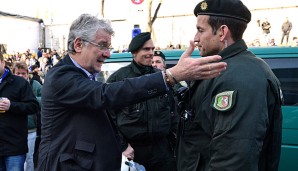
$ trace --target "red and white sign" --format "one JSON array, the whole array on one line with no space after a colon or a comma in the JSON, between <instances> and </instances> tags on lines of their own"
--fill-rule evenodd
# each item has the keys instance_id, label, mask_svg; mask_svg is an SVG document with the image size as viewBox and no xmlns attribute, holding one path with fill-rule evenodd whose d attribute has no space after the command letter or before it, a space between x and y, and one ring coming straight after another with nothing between
<instances>
[{"instance_id":1,"label":"red and white sign","mask_svg":"<svg viewBox=\"0 0 298 171\"><path fill-rule=\"evenodd\" d=\"M143 3L144 0L131 0L134 4L138 5L142 3Z\"/></svg>"}]
</instances>

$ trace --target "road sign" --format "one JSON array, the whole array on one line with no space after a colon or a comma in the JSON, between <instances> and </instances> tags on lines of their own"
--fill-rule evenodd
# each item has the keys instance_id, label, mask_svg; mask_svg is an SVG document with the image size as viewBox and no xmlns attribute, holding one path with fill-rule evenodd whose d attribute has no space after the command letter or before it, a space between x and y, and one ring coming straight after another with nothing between
<instances>
[{"instance_id":1,"label":"road sign","mask_svg":"<svg viewBox=\"0 0 298 171\"><path fill-rule=\"evenodd\" d=\"M142 3L143 3L144 0L131 0L134 4L138 5Z\"/></svg>"}]
</instances>

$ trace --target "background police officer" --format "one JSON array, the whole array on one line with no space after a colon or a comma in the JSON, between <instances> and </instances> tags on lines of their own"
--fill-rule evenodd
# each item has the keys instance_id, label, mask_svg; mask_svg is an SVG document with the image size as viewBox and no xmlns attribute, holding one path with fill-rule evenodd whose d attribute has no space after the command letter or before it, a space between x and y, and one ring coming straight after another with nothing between
<instances>
[{"instance_id":1,"label":"background police officer","mask_svg":"<svg viewBox=\"0 0 298 171\"><path fill-rule=\"evenodd\" d=\"M178 116L173 109L172 105L173 103L171 96L171 90L167 94L138 103L124 108L114 109L110 112L114 119L122 135L123 148L123 155L145 166L147 171L175 171L176 167L173 144L170 142L170 138L177 127L178 120ZM120 69L114 73L108 78L107 82L112 82L121 81L127 78L137 77L143 75L153 73L159 71L152 67L152 61L154 54L154 45L149 32L145 32L139 34L132 39L128 50L133 54L133 61L128 65Z\"/></svg>"}]
</instances>

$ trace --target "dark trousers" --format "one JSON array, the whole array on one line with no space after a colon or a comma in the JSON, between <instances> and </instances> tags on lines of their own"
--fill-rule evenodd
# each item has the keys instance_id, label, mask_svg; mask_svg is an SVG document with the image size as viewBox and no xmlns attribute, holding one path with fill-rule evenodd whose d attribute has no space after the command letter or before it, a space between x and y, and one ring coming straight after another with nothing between
<instances>
[{"instance_id":1,"label":"dark trousers","mask_svg":"<svg viewBox=\"0 0 298 171\"><path fill-rule=\"evenodd\" d=\"M171 146L168 139L165 137L151 144L141 145L142 144L135 145L131 144L134 149L135 155L134 161L144 166L146 170L147 171L175 171L177 170L176 165L176 159L174 156L173 148Z\"/></svg>"},{"instance_id":2,"label":"dark trousers","mask_svg":"<svg viewBox=\"0 0 298 171\"><path fill-rule=\"evenodd\" d=\"M34 168L38 167L37 166L38 158L38 153L40 141L41 141L40 136L38 136L37 138L36 136L35 147L33 157Z\"/></svg>"},{"instance_id":3,"label":"dark trousers","mask_svg":"<svg viewBox=\"0 0 298 171\"><path fill-rule=\"evenodd\" d=\"M286 37L286 43L288 43L289 36L289 32L283 32L282 35L281 43L282 45L285 35Z\"/></svg>"}]
</instances>

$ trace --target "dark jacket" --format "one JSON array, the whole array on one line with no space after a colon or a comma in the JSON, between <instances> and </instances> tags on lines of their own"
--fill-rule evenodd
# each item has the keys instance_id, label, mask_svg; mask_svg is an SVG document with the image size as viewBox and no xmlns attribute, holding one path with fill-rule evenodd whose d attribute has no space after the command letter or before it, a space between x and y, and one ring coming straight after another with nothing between
<instances>
[{"instance_id":1,"label":"dark jacket","mask_svg":"<svg viewBox=\"0 0 298 171\"><path fill-rule=\"evenodd\" d=\"M0 157L5 156L9 156L25 154L28 152L27 141L27 136L28 132L27 125L27 115L38 112L39 108L39 105L33 93L30 85L28 81L21 77L13 75L12 76L11 71L2 81L0 85L1 89L0 90L0 97L5 97L9 99L11 104L9 110L4 113L0 113Z\"/></svg>"},{"instance_id":2,"label":"dark jacket","mask_svg":"<svg viewBox=\"0 0 298 171\"><path fill-rule=\"evenodd\" d=\"M225 49L219 54L227 64L227 70L214 79L194 82L190 88L191 99L190 103L194 116L185 122L184 136L180 138L178 153L178 170L183 171L220 171L224 170L239 171L277 171L280 156L281 140L281 128L282 122L280 84L268 65L264 61L248 51L244 41L240 40Z\"/></svg>"},{"instance_id":3,"label":"dark jacket","mask_svg":"<svg viewBox=\"0 0 298 171\"><path fill-rule=\"evenodd\" d=\"M282 31L285 33L289 33L291 31L292 27L292 23L289 21L287 21L283 23L282 26Z\"/></svg>"},{"instance_id":4,"label":"dark jacket","mask_svg":"<svg viewBox=\"0 0 298 171\"><path fill-rule=\"evenodd\" d=\"M32 72L32 76L31 80L36 80L37 81L42 85L43 84L41 79L37 72Z\"/></svg>"},{"instance_id":5,"label":"dark jacket","mask_svg":"<svg viewBox=\"0 0 298 171\"><path fill-rule=\"evenodd\" d=\"M177 126L178 120L178 116L175 111L175 105L173 105L174 101L173 95L170 90L168 93L151 99L122 108L116 108L112 111L110 111L121 133L124 135L125 141L131 144L150 144L157 140L168 136L171 130L175 131ZM152 67L146 67L147 71L140 71L140 67L136 65L133 61L131 64L121 68L115 72L108 78L107 82L111 82L122 81L128 78L138 77L144 75L145 73L158 72ZM128 144L124 142L122 150L125 150Z\"/></svg>"},{"instance_id":6,"label":"dark jacket","mask_svg":"<svg viewBox=\"0 0 298 171\"><path fill-rule=\"evenodd\" d=\"M43 87L42 94L42 107L41 120L42 124L41 143L39 149L38 171L45 170L49 171L70 170L112 171L119 171L121 163L121 153L119 141L114 125L106 111L109 108L123 107L166 92L166 88L161 72L140 78L130 79L112 84L103 84L105 83L90 80L83 70L75 66L68 55L67 55L47 73Z\"/></svg>"}]
</instances>

